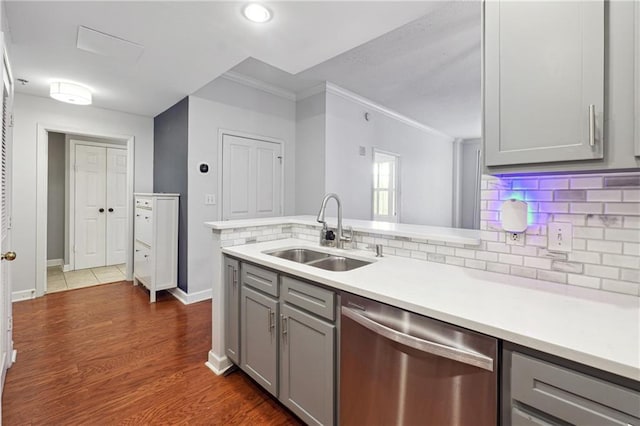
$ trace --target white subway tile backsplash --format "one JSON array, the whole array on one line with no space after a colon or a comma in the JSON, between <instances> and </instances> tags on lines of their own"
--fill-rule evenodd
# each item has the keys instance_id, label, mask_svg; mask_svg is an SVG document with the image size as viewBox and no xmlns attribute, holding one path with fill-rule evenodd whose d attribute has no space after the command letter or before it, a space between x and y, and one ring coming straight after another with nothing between
<instances>
[{"instance_id":1,"label":"white subway tile backsplash","mask_svg":"<svg viewBox=\"0 0 640 426\"><path fill-rule=\"evenodd\" d=\"M603 211L603 203L583 203L577 202L579 203L571 203L570 208L570 213L593 214L601 214Z\"/></svg>"},{"instance_id":2,"label":"white subway tile backsplash","mask_svg":"<svg viewBox=\"0 0 640 426\"><path fill-rule=\"evenodd\" d=\"M568 274L568 284L596 289L600 289L600 278L588 276L572 274Z\"/></svg>"},{"instance_id":3,"label":"white subway tile backsplash","mask_svg":"<svg viewBox=\"0 0 640 426\"><path fill-rule=\"evenodd\" d=\"M570 189L595 189L603 187L603 178L599 176L597 177L574 177L570 179Z\"/></svg>"},{"instance_id":4,"label":"white subway tile backsplash","mask_svg":"<svg viewBox=\"0 0 640 426\"><path fill-rule=\"evenodd\" d=\"M640 230L634 229L605 229L605 239L614 241L635 242L640 242Z\"/></svg>"},{"instance_id":5,"label":"white subway tile backsplash","mask_svg":"<svg viewBox=\"0 0 640 426\"><path fill-rule=\"evenodd\" d=\"M354 240L359 249L372 250L373 244L382 244L386 254L483 270L639 296L640 288L640 173L620 176L583 175L578 176L506 178L483 176L481 196L481 244L476 246L420 240L369 233L354 233ZM294 237L314 242L319 238L319 226L294 225L290 226L262 226L221 231L221 243L223 247L254 242ZM503 201L512 197L526 199L529 205L529 224L523 245L507 245L500 221L500 210ZM569 253L550 252L547 248L547 224L552 221L573 223L573 251Z\"/></svg>"},{"instance_id":6,"label":"white subway tile backsplash","mask_svg":"<svg viewBox=\"0 0 640 426\"><path fill-rule=\"evenodd\" d=\"M501 253L500 255L499 253L499 262L512 265L516 265L518 266L523 265L523 257L518 255L505 254Z\"/></svg>"},{"instance_id":7,"label":"white subway tile backsplash","mask_svg":"<svg viewBox=\"0 0 640 426\"><path fill-rule=\"evenodd\" d=\"M587 250L590 251L600 252L607 253L612 253L617 254L622 253L622 246L623 248L622 242L607 241L599 240L587 240Z\"/></svg>"},{"instance_id":8,"label":"white subway tile backsplash","mask_svg":"<svg viewBox=\"0 0 640 426\"><path fill-rule=\"evenodd\" d=\"M607 254L603 254L603 261L602 259L604 265L614 266L628 268L640 268L640 257L634 256L619 255Z\"/></svg>"},{"instance_id":9,"label":"white subway tile backsplash","mask_svg":"<svg viewBox=\"0 0 640 426\"><path fill-rule=\"evenodd\" d=\"M636 296L640 295L640 284L634 283L632 282L602 279L602 289L609 291L627 294Z\"/></svg>"},{"instance_id":10,"label":"white subway tile backsplash","mask_svg":"<svg viewBox=\"0 0 640 426\"><path fill-rule=\"evenodd\" d=\"M599 202L616 201L618 202L622 200L622 192L619 190L611 190L588 190L586 193L586 201L593 202Z\"/></svg>"},{"instance_id":11,"label":"white subway tile backsplash","mask_svg":"<svg viewBox=\"0 0 640 426\"><path fill-rule=\"evenodd\" d=\"M606 203L604 212L607 214L622 215L640 215L640 203Z\"/></svg>"},{"instance_id":12,"label":"white subway tile backsplash","mask_svg":"<svg viewBox=\"0 0 640 426\"><path fill-rule=\"evenodd\" d=\"M561 178L559 179L541 179L539 182L539 189L556 190L569 189L569 179L565 178Z\"/></svg>"},{"instance_id":13,"label":"white subway tile backsplash","mask_svg":"<svg viewBox=\"0 0 640 426\"><path fill-rule=\"evenodd\" d=\"M604 278L614 279L618 279L620 275L620 269L616 267L598 265L586 264L585 267L584 272L586 275Z\"/></svg>"}]
</instances>

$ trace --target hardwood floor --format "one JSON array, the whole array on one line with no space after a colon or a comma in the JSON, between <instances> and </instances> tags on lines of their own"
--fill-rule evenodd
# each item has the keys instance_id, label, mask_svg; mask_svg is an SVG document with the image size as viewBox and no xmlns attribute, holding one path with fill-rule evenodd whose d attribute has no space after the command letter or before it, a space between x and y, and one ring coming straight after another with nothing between
<instances>
[{"instance_id":1,"label":"hardwood floor","mask_svg":"<svg viewBox=\"0 0 640 426\"><path fill-rule=\"evenodd\" d=\"M184 306L169 294L159 293L158 303L148 304L148 293L128 282L116 283L46 295L40 299L14 303L14 344L18 352L17 361L8 372L3 396L2 417L4 425L72 424L76 425L147 424L269 424L273 425L298 424L302 423L239 370L223 378L215 375L204 365L211 343L211 301Z\"/></svg>"}]
</instances>

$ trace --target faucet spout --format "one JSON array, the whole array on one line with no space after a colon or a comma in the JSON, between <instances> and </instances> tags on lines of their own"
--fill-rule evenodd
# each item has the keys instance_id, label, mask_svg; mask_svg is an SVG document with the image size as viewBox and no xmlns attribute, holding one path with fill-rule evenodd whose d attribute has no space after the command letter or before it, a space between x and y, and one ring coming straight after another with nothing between
<instances>
[{"instance_id":1,"label":"faucet spout","mask_svg":"<svg viewBox=\"0 0 640 426\"><path fill-rule=\"evenodd\" d=\"M342 208L340 199L338 195L334 193L329 193L324 196L317 218L317 221L322 224L326 225L325 217L326 207L329 200L333 198L337 204L338 213L337 234L337 248L344 248L344 241L349 240L343 236L342 215Z\"/></svg>"}]
</instances>

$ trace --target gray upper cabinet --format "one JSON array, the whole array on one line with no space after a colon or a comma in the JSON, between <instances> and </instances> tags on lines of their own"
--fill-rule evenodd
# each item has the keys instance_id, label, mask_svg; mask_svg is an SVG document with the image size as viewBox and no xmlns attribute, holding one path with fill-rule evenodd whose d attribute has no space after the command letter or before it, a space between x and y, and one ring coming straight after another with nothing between
<instances>
[{"instance_id":1,"label":"gray upper cabinet","mask_svg":"<svg viewBox=\"0 0 640 426\"><path fill-rule=\"evenodd\" d=\"M274 396L278 396L277 377L278 309L278 300L254 290L243 284L241 291L241 368Z\"/></svg>"},{"instance_id":2,"label":"gray upper cabinet","mask_svg":"<svg viewBox=\"0 0 640 426\"><path fill-rule=\"evenodd\" d=\"M335 343L336 326L283 303L281 310L282 322L280 368L280 400L290 409L308 424L321 425L329 425L334 423Z\"/></svg>"},{"instance_id":3,"label":"gray upper cabinet","mask_svg":"<svg viewBox=\"0 0 640 426\"><path fill-rule=\"evenodd\" d=\"M605 139L603 129L605 114L605 14L604 1L590 1L538 2L488 1L484 3L484 94L484 145L486 166L498 166L580 160L603 159Z\"/></svg>"},{"instance_id":4,"label":"gray upper cabinet","mask_svg":"<svg viewBox=\"0 0 640 426\"><path fill-rule=\"evenodd\" d=\"M239 327L240 315L240 296L239 273L239 261L225 256L224 267L224 278L225 310L225 339L226 353L230 360L236 364L240 364L240 331Z\"/></svg>"}]
</instances>

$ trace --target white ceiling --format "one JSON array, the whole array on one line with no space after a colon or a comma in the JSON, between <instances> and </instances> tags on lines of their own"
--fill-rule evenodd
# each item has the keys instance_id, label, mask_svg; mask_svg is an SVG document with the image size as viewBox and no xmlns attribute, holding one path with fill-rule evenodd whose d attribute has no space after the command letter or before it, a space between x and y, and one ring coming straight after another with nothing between
<instances>
[{"instance_id":1,"label":"white ceiling","mask_svg":"<svg viewBox=\"0 0 640 426\"><path fill-rule=\"evenodd\" d=\"M77 82L88 86L94 91L94 106L150 116L156 115L247 58L252 57L292 74L305 70L411 21L433 9L433 2L364 1L267 2L274 14L273 20L266 24L252 24L241 17L242 2L193 2L179 1L167 2L145 1L137 2L59 1L6 1L9 52L15 77L30 80L27 86L16 85L16 91L48 97L48 82L58 79ZM139 60L133 62L120 59L116 56L102 56L76 48L78 26L85 26L145 47Z\"/></svg>"},{"instance_id":2,"label":"white ceiling","mask_svg":"<svg viewBox=\"0 0 640 426\"><path fill-rule=\"evenodd\" d=\"M457 138L475 138L481 135L481 48L481 5L479 1L457 2L435 2L425 15L407 24L300 73L293 75L253 58L248 59L234 67L231 71L295 92L301 92L324 81L329 81L394 110L421 123Z\"/></svg>"}]
</instances>

